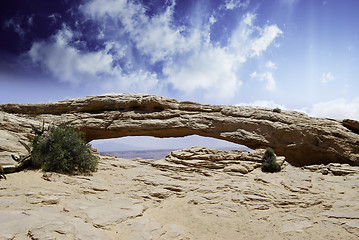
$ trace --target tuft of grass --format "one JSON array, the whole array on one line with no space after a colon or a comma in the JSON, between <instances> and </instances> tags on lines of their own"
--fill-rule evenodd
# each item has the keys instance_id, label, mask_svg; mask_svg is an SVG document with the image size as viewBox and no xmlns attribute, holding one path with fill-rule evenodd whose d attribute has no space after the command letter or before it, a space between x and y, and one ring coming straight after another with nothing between
<instances>
[{"instance_id":1,"label":"tuft of grass","mask_svg":"<svg viewBox=\"0 0 359 240\"><path fill-rule=\"evenodd\" d=\"M82 132L78 132L66 126L54 126L49 129L49 131L41 135L42 136L37 135L33 138L32 143L33 150L32 151L32 165L35 167L39 167L46 171L50 171L73 174L74 173L84 173L96 170L98 163L98 157L91 154L90 149L91 146L84 141L84 135Z\"/></svg>"},{"instance_id":2,"label":"tuft of grass","mask_svg":"<svg viewBox=\"0 0 359 240\"><path fill-rule=\"evenodd\" d=\"M277 159L273 149L268 147L265 152L262 158L263 161L262 164L261 168L263 172L272 172L270 173L278 172L281 170L281 166L277 163Z\"/></svg>"}]
</instances>

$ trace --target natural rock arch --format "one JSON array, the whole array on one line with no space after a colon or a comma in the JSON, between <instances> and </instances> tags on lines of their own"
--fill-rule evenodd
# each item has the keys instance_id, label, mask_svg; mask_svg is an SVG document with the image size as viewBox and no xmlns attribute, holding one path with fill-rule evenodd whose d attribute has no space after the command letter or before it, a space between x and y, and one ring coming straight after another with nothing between
<instances>
[{"instance_id":1,"label":"natural rock arch","mask_svg":"<svg viewBox=\"0 0 359 240\"><path fill-rule=\"evenodd\" d=\"M359 122L351 120L340 121L336 120L310 117L302 113L291 111L274 112L270 109L254 107L245 107L214 105L207 105L190 102L183 102L168 98L143 94L112 94L65 100L57 102L36 104L6 104L0 105L0 117L3 121L0 126L0 131L5 131L12 136L17 134L26 139L31 128L30 123L40 125L44 119L46 123L65 124L84 132L88 141L99 139L114 138L128 136L181 137L195 134L200 136L216 138L247 146L252 149L272 147L277 154L285 156L287 161L296 166L336 162L354 165L359 165Z\"/></svg>"}]
</instances>

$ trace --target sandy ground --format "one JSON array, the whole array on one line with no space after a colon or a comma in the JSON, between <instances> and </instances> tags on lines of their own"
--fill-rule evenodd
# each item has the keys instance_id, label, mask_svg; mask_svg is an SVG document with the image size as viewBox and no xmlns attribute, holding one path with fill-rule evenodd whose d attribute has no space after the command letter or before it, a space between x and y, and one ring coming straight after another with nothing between
<instances>
[{"instance_id":1,"label":"sandy ground","mask_svg":"<svg viewBox=\"0 0 359 240\"><path fill-rule=\"evenodd\" d=\"M157 162L161 167L151 166L151 160L134 159L130 160L103 156L98 171L91 176L71 176L30 170L6 175L8 179L0 181L0 239L207 239L359 239L359 173L343 176L324 175L320 173L287 166L282 172L274 174L262 173L259 168L247 174L229 173L213 169L204 174L186 170L182 167L177 169L163 160Z\"/></svg>"}]
</instances>

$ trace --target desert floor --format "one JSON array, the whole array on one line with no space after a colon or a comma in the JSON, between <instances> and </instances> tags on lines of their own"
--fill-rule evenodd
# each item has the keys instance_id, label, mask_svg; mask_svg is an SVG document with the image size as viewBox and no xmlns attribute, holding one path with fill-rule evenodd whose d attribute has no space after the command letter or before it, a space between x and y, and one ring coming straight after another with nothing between
<instances>
[{"instance_id":1,"label":"desert floor","mask_svg":"<svg viewBox=\"0 0 359 240\"><path fill-rule=\"evenodd\" d=\"M279 173L263 173L258 167L247 174L235 172L226 172L220 169L208 169L199 171L162 160L157 161L138 159L123 159L102 155L98 171L91 176L74 176L30 170L7 175L7 180L0 180L0 239L161 239L328 239L359 239L359 171L343 176L324 175L319 171L297 168L288 165Z\"/></svg>"}]
</instances>

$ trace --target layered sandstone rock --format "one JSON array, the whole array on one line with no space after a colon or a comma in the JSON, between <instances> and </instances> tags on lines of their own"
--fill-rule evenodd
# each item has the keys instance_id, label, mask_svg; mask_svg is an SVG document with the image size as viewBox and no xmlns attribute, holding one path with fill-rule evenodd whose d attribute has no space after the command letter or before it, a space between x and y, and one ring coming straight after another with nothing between
<instances>
[{"instance_id":1,"label":"layered sandstone rock","mask_svg":"<svg viewBox=\"0 0 359 240\"><path fill-rule=\"evenodd\" d=\"M41 126L43 120L48 124L65 124L85 132L87 140L113 138L129 136L180 137L196 134L201 136L217 138L244 145L254 149L272 147L278 155L285 156L287 161L294 165L299 166L311 164L346 163L352 165L359 165L359 145L358 122L353 120L336 120L310 117L304 114L293 111L274 112L270 109L249 107L207 105L190 102L183 102L168 98L142 94L113 94L65 100L57 102L37 104L6 104L0 105L0 157L10 161L10 153L24 152L23 148L17 141L16 134L23 140L29 140L31 127L30 123Z\"/></svg>"},{"instance_id":2,"label":"layered sandstone rock","mask_svg":"<svg viewBox=\"0 0 359 240\"><path fill-rule=\"evenodd\" d=\"M192 169L196 169L197 172L204 171L211 169L220 169L224 171L231 172L239 172L245 174L252 171L256 168L260 167L262 162L262 157L265 150L260 149L253 151L239 150L223 151L215 149L206 148L202 147L187 148L189 149L177 150L172 152L164 159L168 162L177 164L181 164L188 167Z\"/></svg>"},{"instance_id":3,"label":"layered sandstone rock","mask_svg":"<svg viewBox=\"0 0 359 240\"><path fill-rule=\"evenodd\" d=\"M359 167L345 167L348 175L335 177L331 171L326 174L321 171L325 166L307 169L284 165L282 171L277 173L264 173L257 167L247 173L227 170L256 164L263 154L226 152L205 148L193 148L171 153L163 160L121 159L110 156L100 156L99 170L91 176L74 176L30 170L7 175L7 180L0 180L0 239L118 239L122 240L145 239L259 239L358 239L359 235ZM339 165L333 164L326 168L338 170ZM212 163L217 163L219 167L213 167ZM226 168L220 165L225 162ZM236 157L242 153L242 158Z\"/></svg>"}]
</instances>

